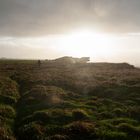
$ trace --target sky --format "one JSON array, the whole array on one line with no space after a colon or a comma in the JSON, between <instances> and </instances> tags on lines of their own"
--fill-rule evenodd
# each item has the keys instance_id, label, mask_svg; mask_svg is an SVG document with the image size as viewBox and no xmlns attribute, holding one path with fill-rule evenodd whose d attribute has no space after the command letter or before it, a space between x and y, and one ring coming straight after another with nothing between
<instances>
[{"instance_id":1,"label":"sky","mask_svg":"<svg viewBox=\"0 0 140 140\"><path fill-rule=\"evenodd\" d=\"M140 66L140 0L0 0L0 57L28 59L51 59L67 55L70 55L78 57L85 56L91 56L91 61L100 62L98 61L117 62L127 62L135 65Z\"/></svg>"}]
</instances>

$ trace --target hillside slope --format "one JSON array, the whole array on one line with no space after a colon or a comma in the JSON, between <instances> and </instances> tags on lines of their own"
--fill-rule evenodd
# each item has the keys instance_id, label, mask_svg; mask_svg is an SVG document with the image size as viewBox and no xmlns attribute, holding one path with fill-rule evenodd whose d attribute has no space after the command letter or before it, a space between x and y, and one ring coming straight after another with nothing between
<instances>
[{"instance_id":1,"label":"hillside slope","mask_svg":"<svg viewBox=\"0 0 140 140\"><path fill-rule=\"evenodd\" d=\"M112 64L114 63L79 63L73 64L65 63L53 63L49 61L43 61L41 65L39 66L36 61L1 60L0 63L0 138L3 140L47 140L121 140L135 140L140 139L140 69L126 63Z\"/></svg>"}]
</instances>

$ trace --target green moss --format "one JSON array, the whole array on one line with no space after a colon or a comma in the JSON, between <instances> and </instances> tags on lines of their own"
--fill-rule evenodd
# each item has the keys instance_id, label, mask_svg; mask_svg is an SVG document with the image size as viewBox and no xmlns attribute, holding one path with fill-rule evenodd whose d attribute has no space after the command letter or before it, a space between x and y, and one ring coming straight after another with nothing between
<instances>
[{"instance_id":1,"label":"green moss","mask_svg":"<svg viewBox=\"0 0 140 140\"><path fill-rule=\"evenodd\" d=\"M8 118L15 118L16 114L15 110L10 106L6 105L0 105L0 116Z\"/></svg>"}]
</instances>

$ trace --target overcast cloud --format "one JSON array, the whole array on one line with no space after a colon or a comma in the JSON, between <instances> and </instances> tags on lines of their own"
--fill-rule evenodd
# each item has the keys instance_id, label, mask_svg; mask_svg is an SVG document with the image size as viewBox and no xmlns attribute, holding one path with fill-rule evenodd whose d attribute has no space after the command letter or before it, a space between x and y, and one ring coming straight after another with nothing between
<instances>
[{"instance_id":1,"label":"overcast cloud","mask_svg":"<svg viewBox=\"0 0 140 140\"><path fill-rule=\"evenodd\" d=\"M37 36L64 32L73 28L76 28L80 26L89 26L94 28L98 28L101 30L111 32L140 32L140 0L0 0L0 36Z\"/></svg>"}]
</instances>

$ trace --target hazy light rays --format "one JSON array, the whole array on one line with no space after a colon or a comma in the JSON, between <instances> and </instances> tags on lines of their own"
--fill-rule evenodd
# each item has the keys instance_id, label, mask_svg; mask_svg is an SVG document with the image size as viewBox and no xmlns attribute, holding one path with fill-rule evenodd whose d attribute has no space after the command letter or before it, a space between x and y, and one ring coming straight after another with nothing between
<instances>
[{"instance_id":1,"label":"hazy light rays","mask_svg":"<svg viewBox=\"0 0 140 140\"><path fill-rule=\"evenodd\" d=\"M85 30L76 30L62 34L54 34L45 36L33 37L0 37L1 56L7 57L8 56L14 56L14 53L16 57L37 58L46 58L50 59L63 56L66 55L78 57L87 56L91 57L91 60L96 61L119 62L123 61L132 63L133 64L138 64L138 60L140 51L140 46L139 48L140 42L139 43L140 38L140 34L138 33L113 34L103 33L95 31L87 30L83 29ZM6 53L6 49L8 50ZM16 50L18 51L16 54Z\"/></svg>"}]
</instances>

